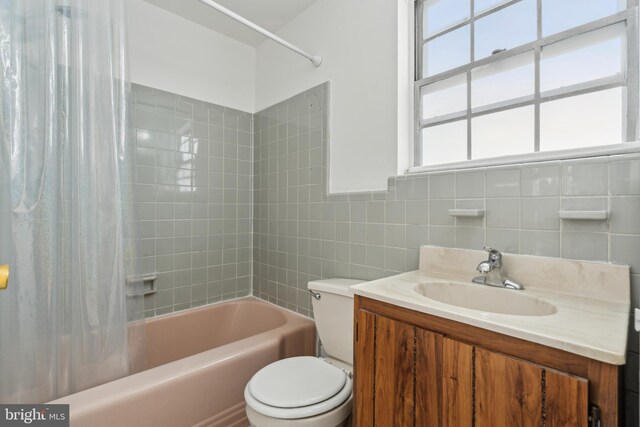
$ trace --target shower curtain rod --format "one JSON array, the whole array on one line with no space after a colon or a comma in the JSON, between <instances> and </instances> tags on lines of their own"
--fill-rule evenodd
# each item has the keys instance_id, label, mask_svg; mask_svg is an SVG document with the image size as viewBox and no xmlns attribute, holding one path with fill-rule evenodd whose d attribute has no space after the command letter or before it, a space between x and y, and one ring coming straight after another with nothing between
<instances>
[{"instance_id":1,"label":"shower curtain rod","mask_svg":"<svg viewBox=\"0 0 640 427\"><path fill-rule=\"evenodd\" d=\"M254 23L217 3L212 0L199 0L203 3L215 9L233 19L256 31L308 59L317 67L321 65L322 60L321 56L316 55L312 55L304 51Z\"/></svg>"}]
</instances>

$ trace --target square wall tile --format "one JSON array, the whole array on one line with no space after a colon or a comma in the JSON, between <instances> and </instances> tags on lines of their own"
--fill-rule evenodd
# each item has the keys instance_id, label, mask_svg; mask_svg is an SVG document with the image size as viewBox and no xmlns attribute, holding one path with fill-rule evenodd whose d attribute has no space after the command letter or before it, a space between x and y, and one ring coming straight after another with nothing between
<instances>
[{"instance_id":1,"label":"square wall tile","mask_svg":"<svg viewBox=\"0 0 640 427\"><path fill-rule=\"evenodd\" d=\"M387 223L398 223L402 224L405 223L405 201L387 201L386 204L386 219Z\"/></svg>"},{"instance_id":2,"label":"square wall tile","mask_svg":"<svg viewBox=\"0 0 640 427\"><path fill-rule=\"evenodd\" d=\"M383 246L385 243L385 224L367 224L367 243L371 245L376 245Z\"/></svg>"},{"instance_id":3,"label":"square wall tile","mask_svg":"<svg viewBox=\"0 0 640 427\"><path fill-rule=\"evenodd\" d=\"M490 228L486 230L486 246L497 249L502 252L507 253L516 254L520 254L520 230L502 229L496 229Z\"/></svg>"},{"instance_id":4,"label":"square wall tile","mask_svg":"<svg viewBox=\"0 0 640 427\"><path fill-rule=\"evenodd\" d=\"M512 198L508 199L486 199L486 221L487 227L498 228L510 228L514 229L520 227L520 200L516 198Z\"/></svg>"},{"instance_id":5,"label":"square wall tile","mask_svg":"<svg viewBox=\"0 0 640 427\"><path fill-rule=\"evenodd\" d=\"M414 200L406 202L406 224L420 224L424 225L428 224L429 206L429 202L425 200Z\"/></svg>"},{"instance_id":6,"label":"square wall tile","mask_svg":"<svg viewBox=\"0 0 640 427\"><path fill-rule=\"evenodd\" d=\"M611 237L611 257L610 255L611 262L628 265L632 268L632 273L640 274L640 235L622 235L612 234Z\"/></svg>"},{"instance_id":7,"label":"square wall tile","mask_svg":"<svg viewBox=\"0 0 640 427\"><path fill-rule=\"evenodd\" d=\"M454 197L455 189L455 173L436 173L429 175L429 197L432 199L449 199Z\"/></svg>"},{"instance_id":8,"label":"square wall tile","mask_svg":"<svg viewBox=\"0 0 640 427\"><path fill-rule=\"evenodd\" d=\"M371 201L367 203L367 222L372 223L385 223L385 201Z\"/></svg>"},{"instance_id":9,"label":"square wall tile","mask_svg":"<svg viewBox=\"0 0 640 427\"><path fill-rule=\"evenodd\" d=\"M386 226L385 233L385 239L386 237L385 245L389 247L399 247L404 248L406 245L406 232L407 226L401 225L390 224Z\"/></svg>"},{"instance_id":10,"label":"square wall tile","mask_svg":"<svg viewBox=\"0 0 640 427\"><path fill-rule=\"evenodd\" d=\"M560 232L556 231L535 231L521 230L520 235L520 254L530 255L552 257L560 257Z\"/></svg>"},{"instance_id":11,"label":"square wall tile","mask_svg":"<svg viewBox=\"0 0 640 427\"><path fill-rule=\"evenodd\" d=\"M455 201L451 199L452 200L433 200L429 202L429 225L436 225L443 226L441 225L451 226L455 225L455 218L449 214L449 210L454 208L455 204Z\"/></svg>"},{"instance_id":12,"label":"square wall tile","mask_svg":"<svg viewBox=\"0 0 640 427\"><path fill-rule=\"evenodd\" d=\"M429 190L429 177L427 175L414 177L409 176L404 182L406 188L406 196L407 200L420 200L428 198Z\"/></svg>"},{"instance_id":13,"label":"square wall tile","mask_svg":"<svg viewBox=\"0 0 640 427\"><path fill-rule=\"evenodd\" d=\"M454 247L455 239L455 227L451 226L434 226L430 225L428 228L428 244L433 246L446 247Z\"/></svg>"},{"instance_id":14,"label":"square wall tile","mask_svg":"<svg viewBox=\"0 0 640 427\"><path fill-rule=\"evenodd\" d=\"M455 193L457 199L462 198L485 198L485 173L484 169L479 171L463 172L456 172L456 188Z\"/></svg>"},{"instance_id":15,"label":"square wall tile","mask_svg":"<svg viewBox=\"0 0 640 427\"><path fill-rule=\"evenodd\" d=\"M523 198L521 202L521 226L523 229L538 230L560 230L560 225L559 213L560 207L560 199L556 197L549 198L545 197L537 197L533 198Z\"/></svg>"},{"instance_id":16,"label":"square wall tile","mask_svg":"<svg viewBox=\"0 0 640 427\"><path fill-rule=\"evenodd\" d=\"M408 224L406 227L406 247L409 249L418 250L421 246L429 244L429 227L425 225L414 225Z\"/></svg>"},{"instance_id":17,"label":"square wall tile","mask_svg":"<svg viewBox=\"0 0 640 427\"><path fill-rule=\"evenodd\" d=\"M538 197L543 196L556 196L560 195L560 190L561 186L560 179L560 162L550 162L541 164L525 165L522 168L521 186L522 188L522 196L527 197L534 196Z\"/></svg>"},{"instance_id":18,"label":"square wall tile","mask_svg":"<svg viewBox=\"0 0 640 427\"><path fill-rule=\"evenodd\" d=\"M581 196L604 195L608 194L608 159L599 158L597 159L575 160L562 162L562 194L569 196Z\"/></svg>"},{"instance_id":19,"label":"square wall tile","mask_svg":"<svg viewBox=\"0 0 640 427\"><path fill-rule=\"evenodd\" d=\"M640 196L629 196L627 197L611 197L610 227L611 233L640 234Z\"/></svg>"},{"instance_id":20,"label":"square wall tile","mask_svg":"<svg viewBox=\"0 0 640 427\"><path fill-rule=\"evenodd\" d=\"M587 233L566 232L562 233L561 248L561 258L583 260L608 262L608 235L605 233Z\"/></svg>"},{"instance_id":21,"label":"square wall tile","mask_svg":"<svg viewBox=\"0 0 640 427\"><path fill-rule=\"evenodd\" d=\"M485 246L485 229L481 228L469 227L457 227L455 231L455 247L465 249L473 249L478 250Z\"/></svg>"},{"instance_id":22,"label":"square wall tile","mask_svg":"<svg viewBox=\"0 0 640 427\"><path fill-rule=\"evenodd\" d=\"M519 168L512 168L514 167L504 168L500 167L498 168L488 168L486 171L486 197L518 197L521 193L521 185L520 180L521 172Z\"/></svg>"},{"instance_id":23,"label":"square wall tile","mask_svg":"<svg viewBox=\"0 0 640 427\"><path fill-rule=\"evenodd\" d=\"M621 157L614 156L610 164L611 195L640 195L640 156L627 157L619 156Z\"/></svg>"}]
</instances>

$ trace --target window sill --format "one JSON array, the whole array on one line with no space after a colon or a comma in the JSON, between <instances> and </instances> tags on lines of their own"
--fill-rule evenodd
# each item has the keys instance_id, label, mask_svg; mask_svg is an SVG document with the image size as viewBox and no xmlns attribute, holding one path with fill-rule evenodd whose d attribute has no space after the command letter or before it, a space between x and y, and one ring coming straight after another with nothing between
<instances>
[{"instance_id":1,"label":"window sill","mask_svg":"<svg viewBox=\"0 0 640 427\"><path fill-rule=\"evenodd\" d=\"M548 152L541 152L474 160L444 164L412 167L407 170L405 174L418 174L430 172L471 169L495 166L502 166L560 160L566 160L604 156L636 153L640 153L640 142L601 146Z\"/></svg>"}]
</instances>

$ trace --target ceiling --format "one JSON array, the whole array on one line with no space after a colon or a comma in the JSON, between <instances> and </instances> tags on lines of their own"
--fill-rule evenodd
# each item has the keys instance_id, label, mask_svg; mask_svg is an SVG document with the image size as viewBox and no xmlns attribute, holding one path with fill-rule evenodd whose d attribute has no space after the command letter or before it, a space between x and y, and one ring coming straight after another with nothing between
<instances>
[{"instance_id":1,"label":"ceiling","mask_svg":"<svg viewBox=\"0 0 640 427\"><path fill-rule=\"evenodd\" d=\"M144 0L150 3L193 22L201 25L251 46L256 46L263 41L265 37L197 0ZM214 0L219 4L235 12L251 21L272 32L276 32L317 0Z\"/></svg>"}]
</instances>

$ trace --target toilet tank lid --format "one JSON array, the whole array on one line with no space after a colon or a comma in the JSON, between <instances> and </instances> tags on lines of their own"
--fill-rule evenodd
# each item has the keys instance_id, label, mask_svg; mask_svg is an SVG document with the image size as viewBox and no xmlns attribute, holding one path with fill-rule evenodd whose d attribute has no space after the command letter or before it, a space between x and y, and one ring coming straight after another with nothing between
<instances>
[{"instance_id":1,"label":"toilet tank lid","mask_svg":"<svg viewBox=\"0 0 640 427\"><path fill-rule=\"evenodd\" d=\"M364 280L337 278L330 278L332 279L327 279L312 281L308 282L308 289L316 291L322 291L339 295L351 297L353 296L353 291L350 287L353 285L359 284L365 282Z\"/></svg>"}]
</instances>

